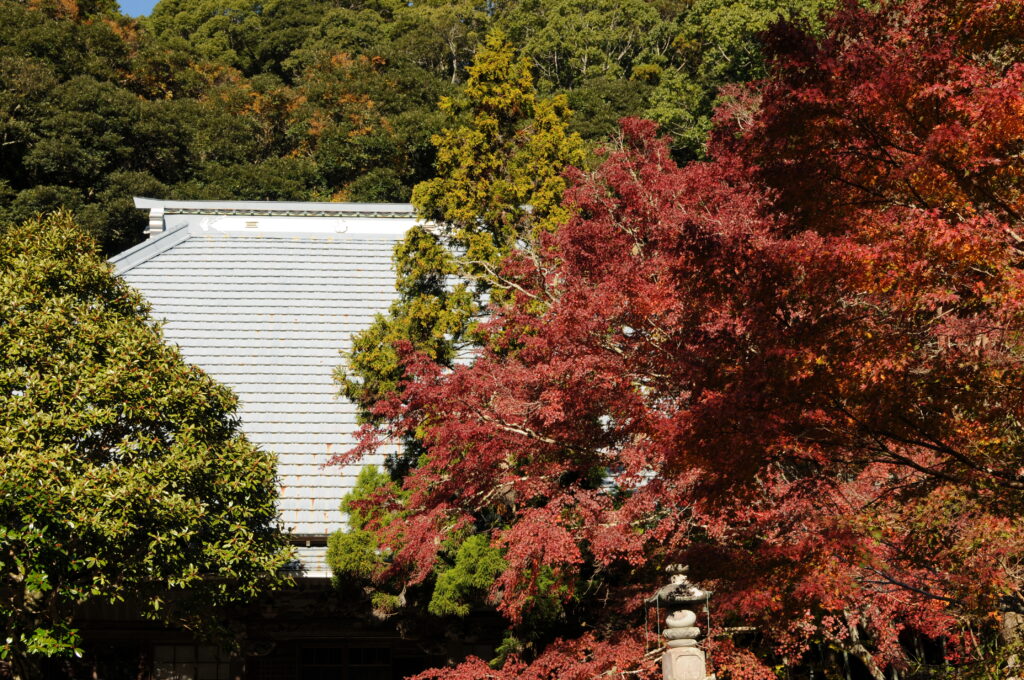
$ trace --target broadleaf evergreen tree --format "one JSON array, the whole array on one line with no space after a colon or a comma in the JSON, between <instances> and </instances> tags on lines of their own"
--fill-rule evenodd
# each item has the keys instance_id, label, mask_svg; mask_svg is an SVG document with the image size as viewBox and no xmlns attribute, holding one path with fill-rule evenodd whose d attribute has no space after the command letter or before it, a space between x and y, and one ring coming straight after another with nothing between
<instances>
[{"instance_id":1,"label":"broadleaf evergreen tree","mask_svg":"<svg viewBox=\"0 0 1024 680\"><path fill-rule=\"evenodd\" d=\"M291 555L277 526L275 458L248 442L238 428L235 395L183 359L177 349L165 343L141 296L113 275L94 242L63 212L16 226L0 235L0 566L0 657L12 665L16 677L32 677L37 658L75 653L79 641L71 622L75 607L89 600L141 602L145 616L200 629L214 621L221 607L250 599L266 588L280 584L279 572Z\"/></svg>"}]
</instances>

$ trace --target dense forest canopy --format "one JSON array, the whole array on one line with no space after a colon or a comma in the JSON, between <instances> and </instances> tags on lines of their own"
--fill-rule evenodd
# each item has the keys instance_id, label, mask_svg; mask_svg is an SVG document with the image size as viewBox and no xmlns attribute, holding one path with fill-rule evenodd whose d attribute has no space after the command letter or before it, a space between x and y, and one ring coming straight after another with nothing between
<instances>
[{"instance_id":1,"label":"dense forest canopy","mask_svg":"<svg viewBox=\"0 0 1024 680\"><path fill-rule=\"evenodd\" d=\"M540 95L565 94L573 112L569 125L592 148L612 134L620 117L633 114L654 118L675 138L674 154L681 160L702 156L719 85L756 78L764 71L757 36L780 18L815 23L826 0L511 0L507 2L444 0L410 3L393 0L162 0L147 19L129 19L110 0L0 0L0 226L61 206L69 208L110 254L140 241L145 220L130 204L133 194L182 199L408 201L413 186L433 175L435 151L430 138L452 121L437 107L440 98L460 95L475 52L488 32L498 27L530 62Z\"/></svg>"}]
</instances>

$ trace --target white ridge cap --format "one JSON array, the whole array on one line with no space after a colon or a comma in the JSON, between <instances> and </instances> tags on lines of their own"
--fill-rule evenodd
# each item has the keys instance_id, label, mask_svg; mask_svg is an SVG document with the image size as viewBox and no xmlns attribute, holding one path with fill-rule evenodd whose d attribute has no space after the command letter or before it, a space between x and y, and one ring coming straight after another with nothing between
<instances>
[{"instance_id":1,"label":"white ridge cap","mask_svg":"<svg viewBox=\"0 0 1024 680\"><path fill-rule=\"evenodd\" d=\"M404 234L409 228L421 223L411 203L284 202L280 201L177 201L135 197L134 202L137 208L149 211L149 227L146 234L151 237L187 224L192 233L202 235L306 236L319 235L370 235L391 236Z\"/></svg>"},{"instance_id":2,"label":"white ridge cap","mask_svg":"<svg viewBox=\"0 0 1024 680\"><path fill-rule=\"evenodd\" d=\"M267 201L215 201L211 200L183 201L156 199L144 197L134 197L135 207L141 209L162 208L165 214L254 215L300 215L305 216L336 215L376 217L416 217L415 209L408 203L357 203L333 202Z\"/></svg>"}]
</instances>

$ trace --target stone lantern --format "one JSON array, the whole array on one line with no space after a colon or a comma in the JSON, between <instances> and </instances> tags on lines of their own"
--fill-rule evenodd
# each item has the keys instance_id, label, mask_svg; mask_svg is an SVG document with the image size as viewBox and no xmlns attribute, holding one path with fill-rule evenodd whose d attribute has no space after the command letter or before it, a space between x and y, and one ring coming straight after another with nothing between
<instances>
[{"instance_id":1,"label":"stone lantern","mask_svg":"<svg viewBox=\"0 0 1024 680\"><path fill-rule=\"evenodd\" d=\"M652 599L653 603L662 604L672 611L666 620L665 636L667 648L662 658L663 680L713 680L715 676L707 674L705 652L699 648L697 640L701 632L697 625L697 613L693 610L701 610L706 604L710 594L689 581L686 575L688 567L684 565L670 565L667 570L671 575L669 584L660 588Z\"/></svg>"}]
</instances>

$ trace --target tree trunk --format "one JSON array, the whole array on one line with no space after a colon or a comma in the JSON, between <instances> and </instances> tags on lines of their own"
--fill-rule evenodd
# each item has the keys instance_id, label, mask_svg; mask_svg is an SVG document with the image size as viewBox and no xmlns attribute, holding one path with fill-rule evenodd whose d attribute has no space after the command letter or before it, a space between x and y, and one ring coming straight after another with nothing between
<instances>
[{"instance_id":1,"label":"tree trunk","mask_svg":"<svg viewBox=\"0 0 1024 680\"><path fill-rule=\"evenodd\" d=\"M847 646L847 651L861 662L867 669L873 680L887 680L884 673L875 662L870 652L861 643L858 643Z\"/></svg>"},{"instance_id":2,"label":"tree trunk","mask_svg":"<svg viewBox=\"0 0 1024 680\"><path fill-rule=\"evenodd\" d=\"M1006 661L1006 670L1008 677L1015 679L1020 677L1022 669L1018 652L1021 648L1024 636L1024 615L1016 611L1003 611L1000 627L1000 635L1005 646L1011 652Z\"/></svg>"},{"instance_id":3,"label":"tree trunk","mask_svg":"<svg viewBox=\"0 0 1024 680\"><path fill-rule=\"evenodd\" d=\"M1015 646L1021 644L1024 631L1024 615L1016 611L1003 611L1000 628L1000 632L1004 643L1009 646Z\"/></svg>"},{"instance_id":4,"label":"tree trunk","mask_svg":"<svg viewBox=\"0 0 1024 680\"><path fill-rule=\"evenodd\" d=\"M850 621L848 612L846 616L850 638L846 650L855 657L860 660L874 680L887 680L883 671L875 662L873 657L869 651L861 642L858 626Z\"/></svg>"}]
</instances>

